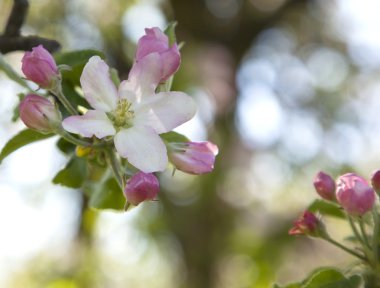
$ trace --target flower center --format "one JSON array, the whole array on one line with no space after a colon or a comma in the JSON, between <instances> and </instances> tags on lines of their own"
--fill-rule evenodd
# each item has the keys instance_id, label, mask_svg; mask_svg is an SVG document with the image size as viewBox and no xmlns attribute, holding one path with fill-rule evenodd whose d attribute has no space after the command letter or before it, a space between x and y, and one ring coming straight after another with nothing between
<instances>
[{"instance_id":1,"label":"flower center","mask_svg":"<svg viewBox=\"0 0 380 288\"><path fill-rule=\"evenodd\" d=\"M118 131L122 128L128 128L132 126L132 120L134 116L134 111L130 109L132 104L125 99L120 99L117 104L117 106L115 110L111 112L107 113L108 118L113 122L114 126Z\"/></svg>"}]
</instances>

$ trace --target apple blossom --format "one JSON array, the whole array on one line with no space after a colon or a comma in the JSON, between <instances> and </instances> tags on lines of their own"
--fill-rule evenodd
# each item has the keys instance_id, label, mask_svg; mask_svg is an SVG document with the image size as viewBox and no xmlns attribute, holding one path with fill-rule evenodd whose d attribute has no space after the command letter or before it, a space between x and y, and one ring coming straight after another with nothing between
<instances>
[{"instance_id":1,"label":"apple blossom","mask_svg":"<svg viewBox=\"0 0 380 288\"><path fill-rule=\"evenodd\" d=\"M375 202L375 194L374 190L370 187L365 179L353 173L348 173L341 176L337 179L337 184L336 197L340 205L346 210L348 214L355 216L362 215L371 210Z\"/></svg>"},{"instance_id":2,"label":"apple blossom","mask_svg":"<svg viewBox=\"0 0 380 288\"><path fill-rule=\"evenodd\" d=\"M26 77L30 80L34 82L43 88L54 88L56 82L59 78L59 71L55 61L52 55L41 45L33 48L31 52L26 52L22 59L22 70Z\"/></svg>"},{"instance_id":3,"label":"apple blossom","mask_svg":"<svg viewBox=\"0 0 380 288\"><path fill-rule=\"evenodd\" d=\"M124 190L124 194L128 202L134 205L137 205L143 201L152 200L156 197L159 191L159 182L155 175L151 173L145 173L140 171L132 176L127 182Z\"/></svg>"},{"instance_id":4,"label":"apple blossom","mask_svg":"<svg viewBox=\"0 0 380 288\"><path fill-rule=\"evenodd\" d=\"M214 144L210 142L186 142L184 143L171 143L170 146L171 150L169 154L170 160L177 169L191 174L202 174L210 172L213 170L214 166L215 157L218 153L218 147Z\"/></svg>"},{"instance_id":5,"label":"apple blossom","mask_svg":"<svg viewBox=\"0 0 380 288\"><path fill-rule=\"evenodd\" d=\"M335 198L335 183L332 177L324 172L320 171L315 177L313 183L317 193L324 199L329 200L334 200Z\"/></svg>"},{"instance_id":6,"label":"apple blossom","mask_svg":"<svg viewBox=\"0 0 380 288\"><path fill-rule=\"evenodd\" d=\"M62 119L60 113L52 102L45 98L34 94L29 94L21 101L19 108L19 113L21 119L28 128L34 129L42 133L47 133L54 132L55 128L59 127Z\"/></svg>"},{"instance_id":7,"label":"apple blossom","mask_svg":"<svg viewBox=\"0 0 380 288\"><path fill-rule=\"evenodd\" d=\"M146 173L165 170L168 160L166 147L159 134L168 132L191 119L194 115L196 110L195 104L191 97L181 92L166 92L154 93L161 79L161 61L159 53L154 52L144 57L133 65L127 80L123 81L118 89L111 80L108 65L97 56L91 57L83 70L80 80L85 98L95 110L89 110L82 116L71 116L63 120L63 128L69 132L79 134L84 137L92 137L103 138L109 136L113 136L115 147L120 156L127 158L130 163L140 170Z\"/></svg>"},{"instance_id":8,"label":"apple blossom","mask_svg":"<svg viewBox=\"0 0 380 288\"><path fill-rule=\"evenodd\" d=\"M148 55L152 53L158 53L160 61L161 72L160 82L164 82L166 80L178 70L180 63L180 54L177 45L174 43L170 48L168 36L163 33L158 27L154 27L152 28L146 28L145 31L146 34L139 39L137 47L136 56L136 62L138 62L142 59Z\"/></svg>"}]
</instances>

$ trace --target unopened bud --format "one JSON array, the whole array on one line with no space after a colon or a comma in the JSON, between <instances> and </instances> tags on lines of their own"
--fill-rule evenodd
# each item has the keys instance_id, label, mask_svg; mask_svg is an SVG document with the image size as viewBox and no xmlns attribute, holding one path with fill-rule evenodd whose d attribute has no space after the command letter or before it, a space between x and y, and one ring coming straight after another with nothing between
<instances>
[{"instance_id":1,"label":"unopened bud","mask_svg":"<svg viewBox=\"0 0 380 288\"><path fill-rule=\"evenodd\" d=\"M29 94L22 100L19 107L20 117L26 126L32 129L34 129L42 133L49 133L53 132L56 128L60 126L62 121L60 113L52 102L45 98L34 94Z\"/></svg>"},{"instance_id":2,"label":"unopened bud","mask_svg":"<svg viewBox=\"0 0 380 288\"><path fill-rule=\"evenodd\" d=\"M317 193L324 199L329 200L334 200L335 198L335 183L332 177L329 175L321 171L315 176L314 181L313 183Z\"/></svg>"},{"instance_id":3,"label":"unopened bud","mask_svg":"<svg viewBox=\"0 0 380 288\"><path fill-rule=\"evenodd\" d=\"M140 203L144 201L151 200L155 199L159 191L159 182L155 175L151 173L138 172L129 179L124 190L124 194L128 202L134 205L138 205Z\"/></svg>"},{"instance_id":4,"label":"unopened bud","mask_svg":"<svg viewBox=\"0 0 380 288\"><path fill-rule=\"evenodd\" d=\"M372 175L371 180L371 182L372 186L377 193L379 194L380 192L380 170L375 171Z\"/></svg>"},{"instance_id":5,"label":"unopened bud","mask_svg":"<svg viewBox=\"0 0 380 288\"><path fill-rule=\"evenodd\" d=\"M358 216L363 215L367 212L371 210L374 204L376 199L374 190L370 187L365 179L353 173L349 173L341 176L337 179L336 197L340 205L345 209L347 213L354 216Z\"/></svg>"},{"instance_id":6,"label":"unopened bud","mask_svg":"<svg viewBox=\"0 0 380 288\"><path fill-rule=\"evenodd\" d=\"M218 147L214 144L210 142L187 142L185 143L171 143L170 151L169 156L170 160L177 169L187 173L194 174L202 174L207 173L212 171L214 167L215 157L218 153Z\"/></svg>"},{"instance_id":7,"label":"unopened bud","mask_svg":"<svg viewBox=\"0 0 380 288\"><path fill-rule=\"evenodd\" d=\"M22 70L26 77L30 80L34 82L43 88L52 89L54 88L59 78L59 71L55 61L52 55L41 45L33 48L31 52L25 52L25 53L22 59Z\"/></svg>"},{"instance_id":8,"label":"unopened bud","mask_svg":"<svg viewBox=\"0 0 380 288\"><path fill-rule=\"evenodd\" d=\"M294 226L289 230L289 235L305 235L313 237L323 237L327 235L325 229L324 225L320 219L313 213L309 211L305 211L302 216L301 216L294 222Z\"/></svg>"}]
</instances>

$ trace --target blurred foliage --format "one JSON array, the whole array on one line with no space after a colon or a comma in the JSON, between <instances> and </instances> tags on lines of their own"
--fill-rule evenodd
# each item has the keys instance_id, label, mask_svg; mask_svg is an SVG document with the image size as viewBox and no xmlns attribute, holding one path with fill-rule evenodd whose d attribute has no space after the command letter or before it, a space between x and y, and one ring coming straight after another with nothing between
<instances>
[{"instance_id":1,"label":"blurred foliage","mask_svg":"<svg viewBox=\"0 0 380 288\"><path fill-rule=\"evenodd\" d=\"M188 92L198 99L202 122L200 130L220 147L214 173L197 177L189 176L177 172L173 178L165 174L161 175L162 186L159 203L150 203L127 212L138 215L133 223L138 236L133 242L121 236L128 227L121 225L113 234L123 240L122 246L143 245L129 250L137 254L120 254L111 256L101 249L102 213L83 208L78 218L78 231L70 250L59 256L46 254L36 256L23 271L14 273L8 287L177 287L190 288L229 287L271 287L277 278L283 283L300 279L318 265L317 260L328 259L327 264L343 263L345 258L325 250L323 246L312 249L310 243L292 239L286 234L292 220L313 197L311 181L314 174L320 169L326 169L333 174L349 170L366 171L378 165L378 154L369 154L370 148L376 152L379 142L368 140L377 130L363 119L362 106L353 106L361 99L371 104L371 98L363 99L362 92L376 83L378 76L354 61L346 40L332 31L329 12L332 8L330 1L298 0L236 0L104 1L31 1L31 8L25 32L53 38L62 44L63 50L92 49L103 51L108 63L119 71L120 78L125 79L130 67L134 51L134 40L124 30L123 21L129 11L139 4L157 7L163 12L168 22L177 21L177 40L186 44L182 49L182 66L173 83L174 89ZM255 98L257 90L244 91L245 86L262 79L261 88L268 86L284 117L279 120L278 137L268 144L247 140L248 128L242 131L239 111L248 105L244 97ZM61 173L85 173L82 164L71 161L54 179L58 184ZM101 169L93 172L92 176L102 180L98 187L107 186L112 196L113 186ZM315 209L339 216L339 209L320 201L313 204ZM1 19L6 19L11 0L2 0L0 4ZM64 92L81 101L80 95L69 85ZM59 148L67 154L73 153L72 148L60 142ZM346 281L340 272L326 271L339 280ZM267 127L268 123L251 123L253 128ZM96 207L99 199L94 195L89 204ZM366 161L360 152L372 155ZM317 151L307 155L310 147ZM158 255L159 263L154 262L154 255ZM74 188L79 183L69 183Z\"/></svg>"}]
</instances>

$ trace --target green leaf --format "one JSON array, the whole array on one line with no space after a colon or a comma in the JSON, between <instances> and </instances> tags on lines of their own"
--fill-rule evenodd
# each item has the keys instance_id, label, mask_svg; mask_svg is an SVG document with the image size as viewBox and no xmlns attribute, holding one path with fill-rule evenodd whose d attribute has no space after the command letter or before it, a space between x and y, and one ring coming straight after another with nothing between
<instances>
[{"instance_id":1,"label":"green leaf","mask_svg":"<svg viewBox=\"0 0 380 288\"><path fill-rule=\"evenodd\" d=\"M279 286L278 284L274 284L272 288L301 288L302 283L301 285L301 283L291 283L293 284L288 284L285 286Z\"/></svg>"},{"instance_id":2,"label":"green leaf","mask_svg":"<svg viewBox=\"0 0 380 288\"><path fill-rule=\"evenodd\" d=\"M339 271L333 268L322 268L313 272L304 283L301 287L304 288L359 288L361 284L361 277L357 275L354 275L348 278L347 278Z\"/></svg>"},{"instance_id":3,"label":"green leaf","mask_svg":"<svg viewBox=\"0 0 380 288\"><path fill-rule=\"evenodd\" d=\"M84 182L87 176L87 164L85 159L74 156L71 159L63 169L57 173L53 180L53 184L59 184L67 187L74 188L80 188Z\"/></svg>"},{"instance_id":4,"label":"green leaf","mask_svg":"<svg viewBox=\"0 0 380 288\"><path fill-rule=\"evenodd\" d=\"M27 129L22 131L18 134L9 140L3 148L0 154L0 163L9 155L18 149L22 147L31 143L49 138L55 135L53 134L42 134L36 131L29 129Z\"/></svg>"},{"instance_id":5,"label":"green leaf","mask_svg":"<svg viewBox=\"0 0 380 288\"><path fill-rule=\"evenodd\" d=\"M189 142L190 140L185 136L179 133L172 131L166 133L160 134L160 137L165 141L170 143L177 142Z\"/></svg>"},{"instance_id":6,"label":"green leaf","mask_svg":"<svg viewBox=\"0 0 380 288\"><path fill-rule=\"evenodd\" d=\"M75 151L76 145L73 144L69 142L63 138L61 138L57 141L56 145L60 151L67 155L73 153Z\"/></svg>"},{"instance_id":7,"label":"green leaf","mask_svg":"<svg viewBox=\"0 0 380 288\"><path fill-rule=\"evenodd\" d=\"M93 208L100 209L111 209L122 210L126 201L123 195L123 193L116 180L112 177L107 179L103 184L98 186L97 189L95 188L89 199L89 206Z\"/></svg>"},{"instance_id":8,"label":"green leaf","mask_svg":"<svg viewBox=\"0 0 380 288\"><path fill-rule=\"evenodd\" d=\"M0 54L0 70L1 70L11 79L20 85L28 89L29 90L31 90L26 81L23 79L21 77L5 60L1 53Z\"/></svg>"},{"instance_id":9,"label":"green leaf","mask_svg":"<svg viewBox=\"0 0 380 288\"><path fill-rule=\"evenodd\" d=\"M345 218L345 215L341 208L336 204L332 202L330 202L323 200L317 199L306 209L312 212L318 212L324 215L340 218Z\"/></svg>"}]
</instances>

